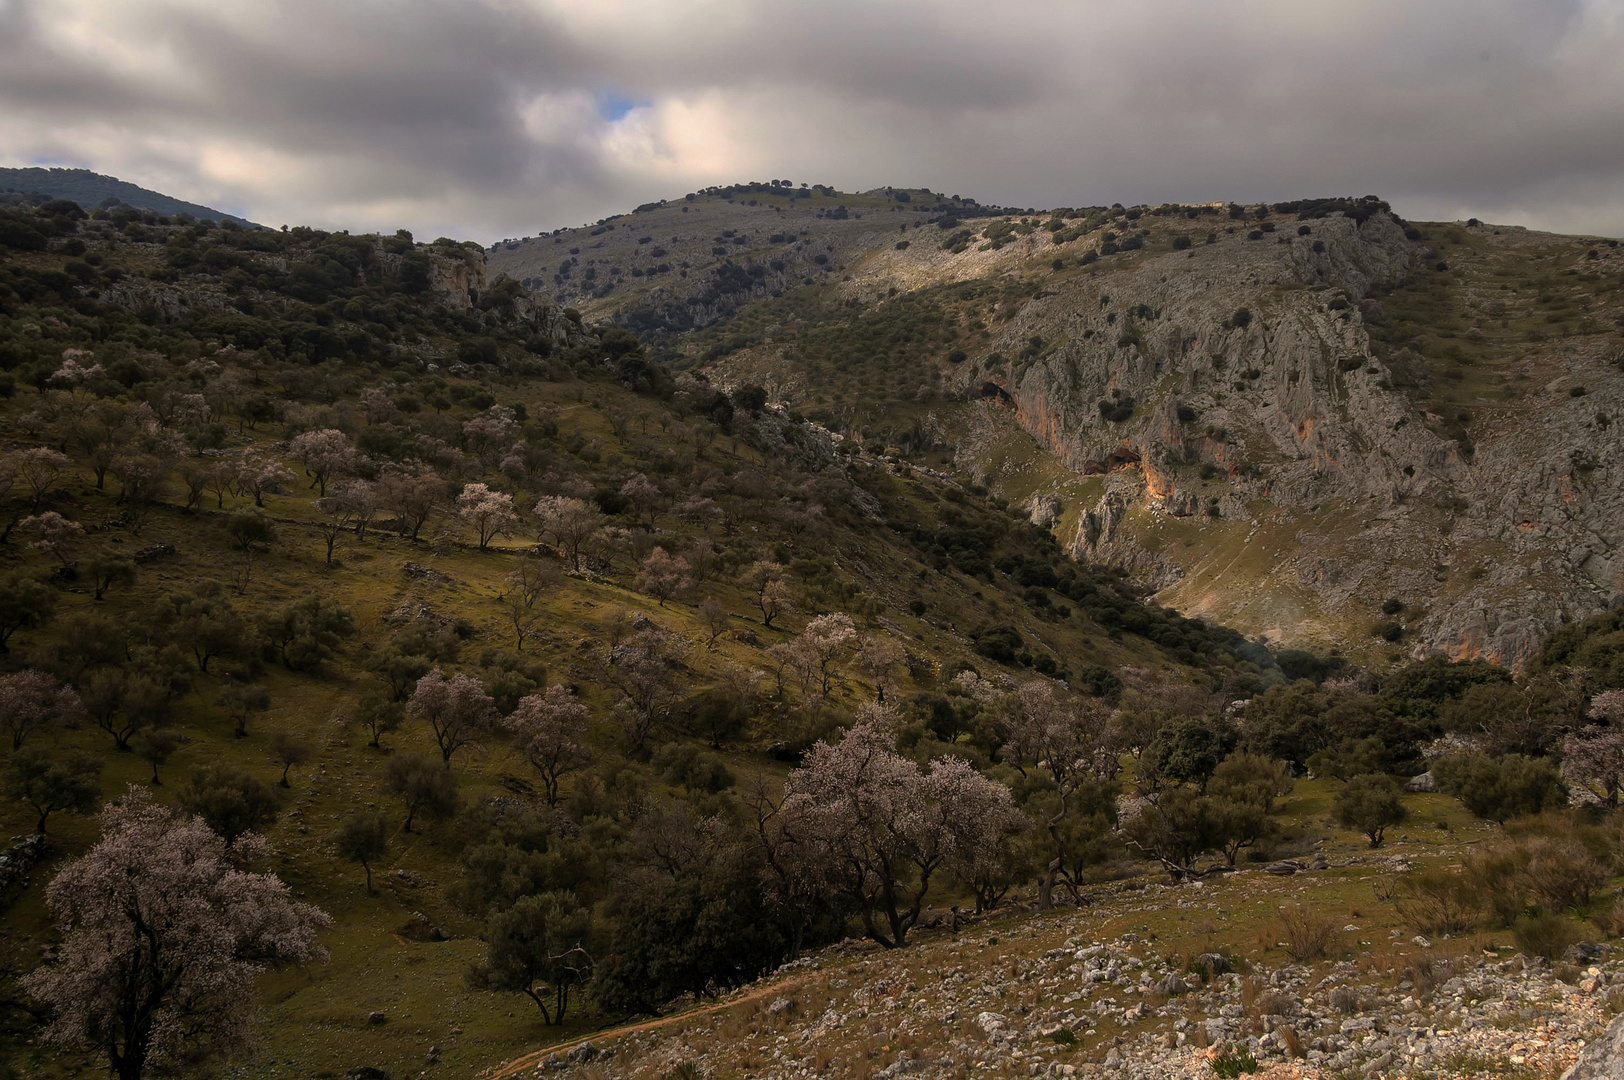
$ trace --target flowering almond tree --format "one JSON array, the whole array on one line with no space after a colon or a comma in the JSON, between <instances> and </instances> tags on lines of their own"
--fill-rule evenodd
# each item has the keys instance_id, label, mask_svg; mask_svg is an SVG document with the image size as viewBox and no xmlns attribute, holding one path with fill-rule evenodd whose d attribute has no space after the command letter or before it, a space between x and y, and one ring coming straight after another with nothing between
<instances>
[{"instance_id":1,"label":"flowering almond tree","mask_svg":"<svg viewBox=\"0 0 1624 1080\"><path fill-rule=\"evenodd\" d=\"M495 703L478 679L462 673L447 679L437 666L420 679L407 705L407 711L430 724L444 760L447 764L456 751L469 743L482 739L495 726L497 715Z\"/></svg>"},{"instance_id":2,"label":"flowering almond tree","mask_svg":"<svg viewBox=\"0 0 1624 1080\"><path fill-rule=\"evenodd\" d=\"M13 751L20 749L29 734L62 726L83 715L84 709L80 698L72 688L46 673L33 668L0 677L0 732L11 736Z\"/></svg>"},{"instance_id":3,"label":"flowering almond tree","mask_svg":"<svg viewBox=\"0 0 1624 1080\"><path fill-rule=\"evenodd\" d=\"M337 476L349 475L356 468L360 458L343 432L334 428L300 433L288 443L288 456L301 465L311 479L310 487L317 488L320 496L325 497L329 482Z\"/></svg>"},{"instance_id":4,"label":"flowering almond tree","mask_svg":"<svg viewBox=\"0 0 1624 1080\"><path fill-rule=\"evenodd\" d=\"M465 484L456 504L458 516L476 530L479 550L484 551L497 535L511 532L518 522L510 495L492 490L482 482Z\"/></svg>"},{"instance_id":5,"label":"flowering almond tree","mask_svg":"<svg viewBox=\"0 0 1624 1080\"><path fill-rule=\"evenodd\" d=\"M1016 813L1008 788L979 774L960 758L944 758L933 762L928 773L896 751L892 713L872 705L864 705L858 722L838 744L819 743L808 753L805 764L787 779L782 809L783 829L802 876L843 891L860 912L866 936L887 948L901 947L918 919L935 873L951 860L972 858L974 853L1004 841Z\"/></svg>"},{"instance_id":6,"label":"flowering almond tree","mask_svg":"<svg viewBox=\"0 0 1624 1080\"><path fill-rule=\"evenodd\" d=\"M568 557L573 570L581 570L580 555L582 547L605 527L608 520L599 508L579 498L550 495L539 500L534 509L542 534L554 537L560 555Z\"/></svg>"},{"instance_id":7,"label":"flowering almond tree","mask_svg":"<svg viewBox=\"0 0 1624 1080\"><path fill-rule=\"evenodd\" d=\"M246 1047L253 1028L255 979L266 966L325 959L325 951L315 944L316 932L331 921L319 908L291 901L288 887L272 874L249 873L237 867L269 852L262 838L247 833L229 847L202 822L153 803L145 789L132 785L124 798L104 809L102 837L92 849L59 872L47 888L47 904L64 932L58 958L22 978L24 989L53 1008L55 1017L44 1033L48 1041L95 1046L119 1080L137 1080L149 1071L185 1071L210 1058Z\"/></svg>"},{"instance_id":8,"label":"flowering almond tree","mask_svg":"<svg viewBox=\"0 0 1624 1080\"><path fill-rule=\"evenodd\" d=\"M1613 689L1594 695L1588 715L1594 723L1567 737L1564 743L1562 771L1564 779L1584 786L1609 806L1617 806L1621 789L1624 785L1624 689Z\"/></svg>"},{"instance_id":9,"label":"flowering almond tree","mask_svg":"<svg viewBox=\"0 0 1624 1080\"><path fill-rule=\"evenodd\" d=\"M568 687L554 684L541 694L523 697L514 712L504 719L504 725L512 734L515 746L526 756L541 777L549 807L558 804L561 777L589 765L592 759L584 741L589 713L585 705L578 701Z\"/></svg>"}]
</instances>

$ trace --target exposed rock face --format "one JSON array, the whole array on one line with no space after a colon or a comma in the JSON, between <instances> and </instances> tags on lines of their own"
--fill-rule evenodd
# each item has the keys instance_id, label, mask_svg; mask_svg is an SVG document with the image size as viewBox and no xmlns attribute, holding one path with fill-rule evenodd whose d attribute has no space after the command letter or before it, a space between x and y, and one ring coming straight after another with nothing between
<instances>
[{"instance_id":1,"label":"exposed rock face","mask_svg":"<svg viewBox=\"0 0 1624 1080\"><path fill-rule=\"evenodd\" d=\"M964 393L988 408L1011 407L1021 425L1079 475L1100 478L1066 541L1075 557L1118 564L1163 590L1162 602L1290 639L1347 637L1351 621L1366 627L1384 597L1408 597L1408 649L1519 664L1562 619L1589 614L1623 598L1624 451L1595 416L1624 407L1620 375L1607 366L1606 344L1570 346L1562 364L1592 388L1584 398L1548 391L1526 406L1484 409L1475 447L1449 435L1449 423L1392 388L1392 371L1373 357L1364 319L1380 307L1368 291L1429 270L1430 251L1387 214L1358 223L1338 214L1313 222L1311 236L1224 237L1216 243L1145 259L1131 270L1074 279L1032 299L1003 330L990 353L958 374ZM1155 537L1166 518L1187 520L1223 543L1223 568L1209 543L1177 547Z\"/></svg>"},{"instance_id":2,"label":"exposed rock face","mask_svg":"<svg viewBox=\"0 0 1624 1080\"><path fill-rule=\"evenodd\" d=\"M942 201L837 206L834 199L740 198L654 204L581 230L495 245L481 281L441 280L450 304L459 287L484 297L506 273L531 288L546 287L587 314L667 342L808 283L826 287L830 308L806 323L883 307L892 296L958 282L998 285L996 301L952 327L959 353L944 352L921 369L921 392L955 391L923 427L936 444L957 446L967 468L1058 536L1075 557L1118 565L1159 590L1161 603L1290 643L1521 663L1553 627L1624 599L1624 443L1608 425L1624 414L1624 366L1615 365L1619 251L1603 247L1582 264L1527 271L1512 290L1494 273L1433 278L1441 256L1385 211L1357 220L1339 211L1304 223L1276 218L1274 232L1197 211L1198 219L1119 215L1101 227L1133 233L1150 223L1142 248L1080 265L1108 234L1055 232L1021 211L1016 235L1001 242L948 243L960 226L980 230L982 219L951 220ZM786 404L801 409L834 387L808 385L785 346L802 315L787 307L783 321L708 366L713 383L757 382ZM1494 370L1465 398L1414 377L1443 362L1451 335L1465 340L1508 319L1519 328L1495 339ZM1006 431L1014 420L1071 473L1039 486L999 472L999 450L980 467L974 431ZM1510 254L1526 269L1576 241L1486 226L1471 233L1472 251ZM1419 318L1403 301L1412 282L1448 282L1453 315ZM1373 635L1386 599L1404 600L1397 643ZM1542 292L1560 293L1574 320L1533 303ZM563 344L571 328L549 315L554 344ZM1194 245L1173 251L1169 234L1182 231ZM1369 327L1393 338L1373 351Z\"/></svg>"},{"instance_id":3,"label":"exposed rock face","mask_svg":"<svg viewBox=\"0 0 1624 1080\"><path fill-rule=\"evenodd\" d=\"M1612 1021L1601 1036L1585 1046L1574 1065L1562 1074L1561 1080L1624 1080L1624 1016L1619 1016Z\"/></svg>"}]
</instances>

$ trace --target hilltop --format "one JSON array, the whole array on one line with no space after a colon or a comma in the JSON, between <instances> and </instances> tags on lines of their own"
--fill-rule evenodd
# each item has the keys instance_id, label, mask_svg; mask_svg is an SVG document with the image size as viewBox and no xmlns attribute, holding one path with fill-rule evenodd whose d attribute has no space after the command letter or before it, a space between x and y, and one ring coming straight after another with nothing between
<instances>
[{"instance_id":1,"label":"hilltop","mask_svg":"<svg viewBox=\"0 0 1624 1080\"><path fill-rule=\"evenodd\" d=\"M4 203L7 192L14 197L43 196L47 199L69 199L87 208L108 207L120 204L162 215L187 215L193 218L215 222L230 221L245 227L255 227L245 219L209 207L179 199L109 176L82 169L29 167L25 168L0 168L0 204Z\"/></svg>"},{"instance_id":2,"label":"hilltop","mask_svg":"<svg viewBox=\"0 0 1624 1080\"><path fill-rule=\"evenodd\" d=\"M838 433L935 460L1029 511L1077 559L1124 568L1168 605L1289 644L1341 649L1369 664L1437 653L1521 665L1551 629L1609 606L1623 594L1619 443L1609 429L1624 403L1624 263L1615 239L1556 236L1485 223L1405 223L1377 198L1317 199L1282 204L1004 209L920 190L849 193L772 183L707 190L581 228L494 245L490 265L631 330L672 363L706 372L721 386L750 381Z\"/></svg>"}]
</instances>

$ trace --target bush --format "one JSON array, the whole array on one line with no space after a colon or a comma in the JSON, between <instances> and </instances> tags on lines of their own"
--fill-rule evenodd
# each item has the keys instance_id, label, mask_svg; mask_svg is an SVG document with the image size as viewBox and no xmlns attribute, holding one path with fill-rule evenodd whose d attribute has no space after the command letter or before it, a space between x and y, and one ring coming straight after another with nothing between
<instances>
[{"instance_id":1,"label":"bush","mask_svg":"<svg viewBox=\"0 0 1624 1080\"><path fill-rule=\"evenodd\" d=\"M1209 1059L1212 1070L1217 1077L1229 1079L1257 1072L1259 1063L1250 1052L1242 1048L1220 1050Z\"/></svg>"},{"instance_id":2,"label":"bush","mask_svg":"<svg viewBox=\"0 0 1624 1080\"><path fill-rule=\"evenodd\" d=\"M1600 853L1582 841L1597 839L1580 830L1579 835L1535 835L1508 839L1469 858L1465 872L1473 882L1483 906L1493 914L1500 924L1509 928L1529 909L1558 912L1589 907L1593 893L1609 879L1610 853L1604 844L1595 844Z\"/></svg>"},{"instance_id":3,"label":"bush","mask_svg":"<svg viewBox=\"0 0 1624 1080\"><path fill-rule=\"evenodd\" d=\"M1409 813L1403 804L1399 787L1390 777L1377 774L1352 776L1338 793L1335 802L1335 813L1340 824L1364 834L1369 840L1372 848L1381 846L1386 828L1402 823Z\"/></svg>"},{"instance_id":4,"label":"bush","mask_svg":"<svg viewBox=\"0 0 1624 1080\"><path fill-rule=\"evenodd\" d=\"M1250 325L1252 318L1252 314L1245 306L1237 309L1231 317L1230 322L1231 326L1238 329L1243 329Z\"/></svg>"},{"instance_id":5,"label":"bush","mask_svg":"<svg viewBox=\"0 0 1624 1080\"><path fill-rule=\"evenodd\" d=\"M1336 919L1330 915L1307 906L1294 903L1283 906L1279 910L1290 955L1298 962L1310 962L1324 957L1336 939L1337 932Z\"/></svg>"},{"instance_id":6,"label":"bush","mask_svg":"<svg viewBox=\"0 0 1624 1080\"><path fill-rule=\"evenodd\" d=\"M1607 938L1615 938L1624 936L1624 892L1615 896L1610 906L1603 910L1592 914L1592 920Z\"/></svg>"},{"instance_id":7,"label":"bush","mask_svg":"<svg viewBox=\"0 0 1624 1080\"><path fill-rule=\"evenodd\" d=\"M1443 869L1413 870L1394 880L1389 887L1389 894L1399 914L1410 927L1423 934L1438 935L1442 934L1457 935L1478 925L1482 908L1479 893L1474 881L1462 874Z\"/></svg>"},{"instance_id":8,"label":"bush","mask_svg":"<svg viewBox=\"0 0 1624 1080\"><path fill-rule=\"evenodd\" d=\"M186 786L179 794L178 803L187 812L202 818L209 828L230 843L246 832L256 830L274 821L278 812L278 799L274 788L241 769L228 765L218 764L201 767L193 771Z\"/></svg>"},{"instance_id":9,"label":"bush","mask_svg":"<svg viewBox=\"0 0 1624 1080\"><path fill-rule=\"evenodd\" d=\"M1527 956L1536 956L1551 960L1559 959L1580 937L1579 929L1572 920L1558 914L1534 913L1518 919L1513 928L1513 938L1519 950Z\"/></svg>"},{"instance_id":10,"label":"bush","mask_svg":"<svg viewBox=\"0 0 1624 1080\"><path fill-rule=\"evenodd\" d=\"M1502 823L1514 817L1540 813L1546 806L1559 805L1566 797L1566 789L1555 766L1547 759L1511 754L1498 758L1481 754L1447 756L1435 762L1432 771L1442 790L1457 797L1474 816Z\"/></svg>"}]
</instances>

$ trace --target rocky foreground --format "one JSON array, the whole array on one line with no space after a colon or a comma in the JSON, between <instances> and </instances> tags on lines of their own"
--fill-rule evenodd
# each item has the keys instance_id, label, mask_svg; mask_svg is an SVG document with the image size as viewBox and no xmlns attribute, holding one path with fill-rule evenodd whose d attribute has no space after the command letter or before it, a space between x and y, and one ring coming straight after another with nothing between
<instances>
[{"instance_id":1,"label":"rocky foreground","mask_svg":"<svg viewBox=\"0 0 1624 1080\"><path fill-rule=\"evenodd\" d=\"M955 1077L967 1075L1204 1078L1250 1074L1267 1077L1557 1077L1624 1003L1624 962L1583 944L1557 964L1449 941L1429 942L1397 928L1345 927L1345 959L1308 963L1253 961L1212 953L1170 957L1166 945L1131 931L1097 938L1105 912L1094 910L975 928L887 954L848 944L799 962L764 983L684 1016L638 1025L512 1063L495 1075L565 1077ZM1156 909L1223 914L1198 891L1157 888L1150 906L1114 907L1115 920Z\"/></svg>"}]
</instances>

